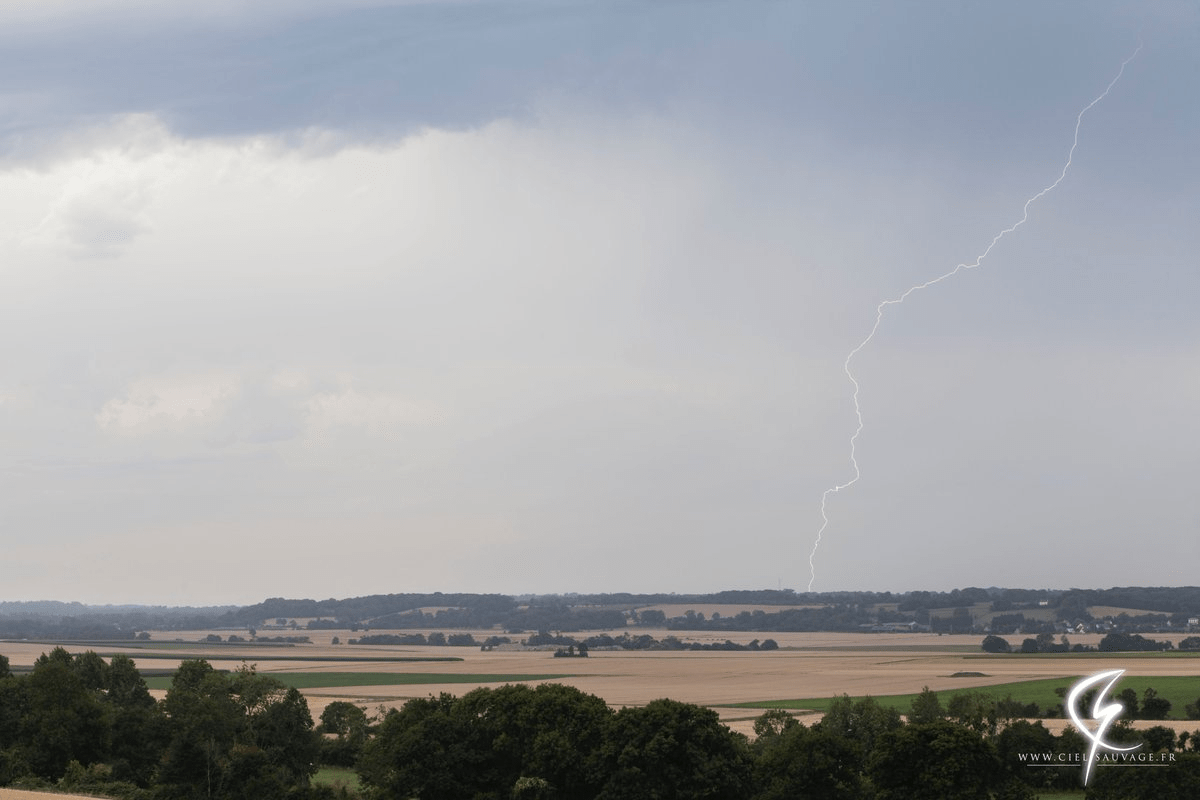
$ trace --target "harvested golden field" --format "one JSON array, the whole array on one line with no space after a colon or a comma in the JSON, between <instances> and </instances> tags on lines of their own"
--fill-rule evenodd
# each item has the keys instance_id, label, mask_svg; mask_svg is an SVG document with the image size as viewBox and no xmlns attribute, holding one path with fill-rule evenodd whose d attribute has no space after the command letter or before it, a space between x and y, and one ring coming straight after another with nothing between
<instances>
[{"instance_id":1,"label":"harvested golden field","mask_svg":"<svg viewBox=\"0 0 1200 800\"><path fill-rule=\"evenodd\" d=\"M460 695L476 687L501 685L496 676L567 675L553 680L599 696L613 706L640 705L661 697L715 707L747 702L850 695L887 695L919 692L925 685L936 690L980 687L1014 681L1081 676L1119 667L1139 675L1200 676L1200 657L1117 654L991 655L981 652L979 635L950 636L925 633L700 633L638 629L659 639L672 634L689 641L716 642L774 638L782 649L771 651L592 651L589 658L556 658L547 650L499 649L485 651L471 647L359 646L328 644L336 634L343 642L357 635L348 631L312 631L313 644L292 646L214 645L199 642L208 631L157 634L147 647L91 648L101 652L126 652L144 669L174 669L181 658L203 656L219 669L235 669L244 664L256 664L260 673L284 675L302 673L411 673L418 683L302 688L315 719L327 703L340 698L370 707L402 705L407 699L445 692ZM0 644L14 666L28 665L51 645L24 642ZM759 711L721 708L723 719L743 721L734 727L746 728ZM1070 637L1072 642L1096 645L1100 635ZM454 661L395 661L390 658L458 658ZM430 674L447 676L447 682L437 682ZM1011 635L1008 639L1018 646L1022 637ZM475 631L476 639L495 631ZM956 673L979 673L983 675L954 677ZM72 652L90 648L71 645Z\"/></svg>"}]
</instances>

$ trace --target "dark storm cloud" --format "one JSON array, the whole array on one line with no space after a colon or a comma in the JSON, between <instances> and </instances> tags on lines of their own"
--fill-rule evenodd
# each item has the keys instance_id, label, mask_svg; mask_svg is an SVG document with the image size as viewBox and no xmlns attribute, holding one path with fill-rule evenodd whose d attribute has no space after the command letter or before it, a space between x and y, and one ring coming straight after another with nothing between
<instances>
[{"instance_id":1,"label":"dark storm cloud","mask_svg":"<svg viewBox=\"0 0 1200 800\"><path fill-rule=\"evenodd\" d=\"M1133 36L1121 15L1100 10L1081 18L1070 5L1040 9L1034 30L1015 6L962 8L959 4L833 4L446 2L341 9L335 4L313 4L302 13L264 13L238 25L173 14L147 15L135 7L39 24L17 22L0 34L0 124L10 142L105 115L153 112L184 136L237 135L321 127L379 136L403 135L427 127L475 127L498 117L525 117L550 98L578 97L619 107L698 103L722 118L752 117L803 123L817 116L851 139L937 137L938 128L975 124L989 135L1004 135L994 124L1009 108L1030 98L997 95L1035 80L1070 85L1110 61L1113 47L1131 44ZM1086 25L1091 48L1047 71L1044 61ZM1018 33L1029 53L1017 68L1001 55ZM992 93L987 102L974 102L981 91ZM875 119L878 131L862 125L863 119Z\"/></svg>"}]
</instances>

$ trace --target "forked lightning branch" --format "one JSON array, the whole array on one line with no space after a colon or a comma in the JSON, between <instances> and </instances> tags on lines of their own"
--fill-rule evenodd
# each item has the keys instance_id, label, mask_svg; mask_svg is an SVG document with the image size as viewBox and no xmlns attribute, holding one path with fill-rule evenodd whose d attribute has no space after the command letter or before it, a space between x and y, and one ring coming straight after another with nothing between
<instances>
[{"instance_id":1,"label":"forked lightning branch","mask_svg":"<svg viewBox=\"0 0 1200 800\"><path fill-rule=\"evenodd\" d=\"M946 280L963 271L979 267L1001 240L1021 227L1028 219L1032 204L1054 190L1066 177L1078 144L1081 125L1085 114L1105 98L1119 81L1128 65L1139 53L1142 46L1140 42L1133 53L1122 62L1117 74L1102 92L1078 113L1074 130L1074 137L1065 163L1054 181L1025 201L1020 218L1013 224L997 233L980 255L972 263L961 263L947 272L920 284L912 286L897 297L883 301L877 306L874 324L865 338L849 352L844 362L844 371L853 388L852 398L858 426L849 440L850 460L854 474L849 480L826 489L822 495L820 507L822 520L809 557L810 573L808 591L812 591L816 578L815 558L823 536L830 522L827 507L830 496L848 488L859 481L861 472L856 456L857 441L865 426L860 403L860 385L851 368L852 361L874 338L880 327L886 311L890 306L902 304L910 295Z\"/></svg>"}]
</instances>

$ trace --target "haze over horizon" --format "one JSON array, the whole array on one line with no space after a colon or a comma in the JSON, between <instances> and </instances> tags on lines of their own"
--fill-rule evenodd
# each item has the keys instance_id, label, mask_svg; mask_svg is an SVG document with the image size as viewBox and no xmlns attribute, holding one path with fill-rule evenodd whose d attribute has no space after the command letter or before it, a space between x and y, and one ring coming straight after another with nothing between
<instances>
[{"instance_id":1,"label":"haze over horizon","mask_svg":"<svg viewBox=\"0 0 1200 800\"><path fill-rule=\"evenodd\" d=\"M856 424L842 361L870 330L878 303L977 256L1063 168L1079 111L1101 92L1141 40L1143 48L1110 95L1085 116L1070 173L984 264L895 306L855 364L866 426L857 446L863 479L831 499L814 591L1191 585L1200 551L1200 314L1200 227L1200 8L1184 2L951 4L482 2L282 0L180 7L141 0L21 0L0 6L0 453L1 599L180 605L254 604L268 597L347 597L396 592L696 592L785 586L804 592L822 491L851 477L848 440Z\"/></svg>"},{"instance_id":2,"label":"haze over horizon","mask_svg":"<svg viewBox=\"0 0 1200 800\"><path fill-rule=\"evenodd\" d=\"M242 609L279 601L290 602L341 603L371 597L388 597L389 593L374 593L367 595L329 596L309 593L282 597L260 597L251 602L166 605L153 603L126 602L86 603L78 601L45 598L20 600L0 600L0 615L13 618L55 615L46 608L17 612L11 606L81 606L84 614L104 612L110 608L114 611L164 609ZM416 596L442 595L448 598L465 595L480 597L498 595L519 600L530 598L587 598L597 595L631 595L635 597L672 597L682 601L706 604L725 602L708 598L735 592L754 594L776 590L764 587L759 589L718 590L683 593L671 591L625 592L618 591L545 593L533 592L496 592L484 593L461 590L422 592L395 592L390 594ZM961 587L945 590L912 589L890 592L897 597L932 591L952 592L983 590L990 593L1017 591L1044 592L1056 595L1082 591L1107 592L1158 592L1160 597L1143 601L1146 605L1128 605L1129 610L1150 609L1148 613L1172 613L1161 607L1161 593L1186 592L1190 590L1200 590L1200 586L1182 585L1169 587ZM727 600L729 605L740 606L771 605L757 599L740 598ZM816 592L810 593L784 587L782 591L792 593L801 598L814 594L841 594L845 591ZM876 593L871 590L849 590L853 592ZM1100 605L1109 608L1113 603L1101 601ZM304 617L290 611L287 616ZM706 598L694 601L686 598ZM936 606L944 611L947 606Z\"/></svg>"}]
</instances>

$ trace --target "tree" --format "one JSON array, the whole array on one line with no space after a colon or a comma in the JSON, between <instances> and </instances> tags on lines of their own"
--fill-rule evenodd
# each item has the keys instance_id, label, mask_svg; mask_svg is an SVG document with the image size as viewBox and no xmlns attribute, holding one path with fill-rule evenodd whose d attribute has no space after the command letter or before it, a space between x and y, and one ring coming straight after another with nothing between
<instances>
[{"instance_id":1,"label":"tree","mask_svg":"<svg viewBox=\"0 0 1200 800\"><path fill-rule=\"evenodd\" d=\"M174 798L253 798L267 800L306 787L316 763L318 748L307 703L297 690L245 666L228 675L216 672L205 660L189 660L182 663L162 704L168 719L167 732L169 739L160 763L158 777Z\"/></svg>"},{"instance_id":2,"label":"tree","mask_svg":"<svg viewBox=\"0 0 1200 800\"><path fill-rule=\"evenodd\" d=\"M1054 753L1056 758L1078 758L1088 752L1090 741L1073 727L1069 726L1061 731L1055 743ZM1053 775L1049 777L1049 784L1055 788L1062 789L1078 789L1080 784L1080 773L1074 770L1062 769L1056 769ZM1112 742L1117 740L1111 728L1108 737Z\"/></svg>"},{"instance_id":3,"label":"tree","mask_svg":"<svg viewBox=\"0 0 1200 800\"><path fill-rule=\"evenodd\" d=\"M33 773L44 778L55 780L61 778L72 759L86 765L102 760L108 753L111 727L96 691L89 688L74 667L74 659L59 646L49 655L40 656L25 682L27 689L25 711L19 723L18 749L21 758Z\"/></svg>"},{"instance_id":4,"label":"tree","mask_svg":"<svg viewBox=\"0 0 1200 800\"><path fill-rule=\"evenodd\" d=\"M647 609L640 612L638 618L640 626L649 627L661 627L665 625L666 621L666 615L662 610L654 609Z\"/></svg>"},{"instance_id":5,"label":"tree","mask_svg":"<svg viewBox=\"0 0 1200 800\"><path fill-rule=\"evenodd\" d=\"M1147 639L1138 634L1133 634L1118 632L1112 632L1103 637L1098 645L1098 649L1103 652L1132 651L1158 651L1171 649L1171 642L1160 642Z\"/></svg>"},{"instance_id":6,"label":"tree","mask_svg":"<svg viewBox=\"0 0 1200 800\"><path fill-rule=\"evenodd\" d=\"M21 742L21 722L27 713L28 703L28 688L26 680L10 675L0 678L0 785L7 785L17 778L30 774L30 770L21 753L22 748L15 747Z\"/></svg>"},{"instance_id":7,"label":"tree","mask_svg":"<svg viewBox=\"0 0 1200 800\"><path fill-rule=\"evenodd\" d=\"M992 796L994 800L1038 800L1038 794L1027 784L1015 778L1011 778L1003 782Z\"/></svg>"},{"instance_id":8,"label":"tree","mask_svg":"<svg viewBox=\"0 0 1200 800\"><path fill-rule=\"evenodd\" d=\"M1123 705L1125 713L1129 718L1138 718L1140 713L1139 699L1137 693L1134 689L1127 687L1117 694L1115 699Z\"/></svg>"},{"instance_id":9,"label":"tree","mask_svg":"<svg viewBox=\"0 0 1200 800\"><path fill-rule=\"evenodd\" d=\"M1030 754L1054 753L1056 749L1055 737L1040 721L1033 723L1023 720L1016 720L998 733L992 740L1001 766L1011 779L1015 779L1034 787L1047 788L1053 785L1060 771L1052 766L1030 766L1027 760Z\"/></svg>"},{"instance_id":10,"label":"tree","mask_svg":"<svg viewBox=\"0 0 1200 800\"><path fill-rule=\"evenodd\" d=\"M259 707L258 712L248 715L248 729L241 742L245 746L255 748L263 754L265 768L259 766L258 773L267 773L273 782L285 788L307 787L318 761L318 741L313 730L313 722L306 701L296 688L290 686L280 694L272 692L269 701Z\"/></svg>"},{"instance_id":11,"label":"tree","mask_svg":"<svg viewBox=\"0 0 1200 800\"><path fill-rule=\"evenodd\" d=\"M214 670L206 660L184 660L174 676L171 687L161 704L168 720L167 731L168 739L157 774L157 782L165 786L178 798L213 798L223 796L231 776L229 770L229 755L240 727L244 724L244 713L235 700L227 678Z\"/></svg>"},{"instance_id":12,"label":"tree","mask_svg":"<svg viewBox=\"0 0 1200 800\"><path fill-rule=\"evenodd\" d=\"M102 694L107 689L109 666L95 651L88 650L73 657L71 663L71 667L86 689L98 695Z\"/></svg>"},{"instance_id":13,"label":"tree","mask_svg":"<svg viewBox=\"0 0 1200 800\"><path fill-rule=\"evenodd\" d=\"M989 789L999 772L999 764L994 749L982 736L961 726L941 720L932 723L910 724L883 736L869 762L870 775L878 791L878 800L989 800Z\"/></svg>"},{"instance_id":14,"label":"tree","mask_svg":"<svg viewBox=\"0 0 1200 800\"><path fill-rule=\"evenodd\" d=\"M367 742L357 768L362 784L382 797L419 797L423 800L453 800L481 795L489 789L481 783L477 770L485 755L474 746L469 721L454 713L455 697L443 692L439 697L419 698L408 701L401 710L389 712L380 724L375 737Z\"/></svg>"},{"instance_id":15,"label":"tree","mask_svg":"<svg viewBox=\"0 0 1200 800\"><path fill-rule=\"evenodd\" d=\"M946 714L948 718L977 732L989 736L995 734L999 720L996 704L988 694L976 691L966 691L953 694L946 705Z\"/></svg>"},{"instance_id":16,"label":"tree","mask_svg":"<svg viewBox=\"0 0 1200 800\"><path fill-rule=\"evenodd\" d=\"M341 737L351 735L365 731L367 726L367 715L363 708L346 701L333 701L326 706L320 717L320 733L333 734Z\"/></svg>"},{"instance_id":17,"label":"tree","mask_svg":"<svg viewBox=\"0 0 1200 800\"><path fill-rule=\"evenodd\" d=\"M855 701L845 694L833 701L820 722L815 726L827 730L832 734L857 744L864 757L869 757L879 739L888 732L898 729L904 724L897 709L882 706L874 698L868 697Z\"/></svg>"},{"instance_id":18,"label":"tree","mask_svg":"<svg viewBox=\"0 0 1200 800\"><path fill-rule=\"evenodd\" d=\"M1172 703L1168 700L1159 696L1153 688L1147 687L1143 694L1141 706L1141 718L1151 720L1162 720L1167 719Z\"/></svg>"},{"instance_id":19,"label":"tree","mask_svg":"<svg viewBox=\"0 0 1200 800\"><path fill-rule=\"evenodd\" d=\"M1026 703L1013 699L1010 693L995 703L995 712L998 725L1006 725L1015 720L1039 716L1039 707L1036 702Z\"/></svg>"},{"instance_id":20,"label":"tree","mask_svg":"<svg viewBox=\"0 0 1200 800\"><path fill-rule=\"evenodd\" d=\"M945 718L946 714L941 704L938 694L925 686L920 694L912 701L910 711L907 718L909 723L931 723Z\"/></svg>"},{"instance_id":21,"label":"tree","mask_svg":"<svg viewBox=\"0 0 1200 800\"><path fill-rule=\"evenodd\" d=\"M1200 795L1200 756L1189 753L1177 756L1176 761L1167 768L1140 768L1112 769L1100 768L1095 770L1087 793L1087 800L1192 800Z\"/></svg>"},{"instance_id":22,"label":"tree","mask_svg":"<svg viewBox=\"0 0 1200 800\"><path fill-rule=\"evenodd\" d=\"M368 731L368 719L364 709L345 701L335 701L328 704L321 714L319 732L336 735L336 739L322 738L320 742L320 763L349 767L355 764L367 739Z\"/></svg>"},{"instance_id":23,"label":"tree","mask_svg":"<svg viewBox=\"0 0 1200 800\"><path fill-rule=\"evenodd\" d=\"M788 716L791 723L777 733L763 736L756 740L752 749L755 756L754 773L758 793L754 795L755 800L857 800L864 795L863 779L859 769L861 752L857 744L821 728L807 728Z\"/></svg>"},{"instance_id":24,"label":"tree","mask_svg":"<svg viewBox=\"0 0 1200 800\"><path fill-rule=\"evenodd\" d=\"M793 716L783 709L770 709L754 720L753 728L757 742L762 742L770 737L777 736L789 729L800 724Z\"/></svg>"},{"instance_id":25,"label":"tree","mask_svg":"<svg viewBox=\"0 0 1200 800\"><path fill-rule=\"evenodd\" d=\"M559 684L544 684L534 688L522 685L477 689L457 699L449 695L409 701L400 711L387 714L373 739L367 743L357 767L364 784L381 795L439 800L465 797L506 798L521 785L521 791L535 797L538 791L554 792L563 797L595 797L604 778L603 759L612 712L602 699Z\"/></svg>"},{"instance_id":26,"label":"tree","mask_svg":"<svg viewBox=\"0 0 1200 800\"><path fill-rule=\"evenodd\" d=\"M1173 729L1165 726L1157 725L1140 732L1145 746L1145 750L1151 752L1173 752L1176 748L1176 735Z\"/></svg>"},{"instance_id":27,"label":"tree","mask_svg":"<svg viewBox=\"0 0 1200 800\"><path fill-rule=\"evenodd\" d=\"M513 800L553 800L556 796L552 785L543 778L524 776L517 780L513 787L512 796Z\"/></svg>"},{"instance_id":28,"label":"tree","mask_svg":"<svg viewBox=\"0 0 1200 800\"><path fill-rule=\"evenodd\" d=\"M103 701L108 708L112 726L111 757L113 779L132 781L142 786L149 786L166 742L166 721L131 658L123 653L112 656L107 675L108 682Z\"/></svg>"},{"instance_id":29,"label":"tree","mask_svg":"<svg viewBox=\"0 0 1200 800\"><path fill-rule=\"evenodd\" d=\"M490 748L492 760L489 766L497 777L495 785L511 787L522 777L543 778L554 791L565 797L594 796L600 787L605 736L614 714L601 698L561 684L543 684L536 687L513 685L472 691L459 700L460 712L470 718L486 717L488 721L482 744Z\"/></svg>"},{"instance_id":30,"label":"tree","mask_svg":"<svg viewBox=\"0 0 1200 800\"><path fill-rule=\"evenodd\" d=\"M597 800L655 800L659 798L729 800L740 800L751 793L751 762L745 740L721 724L714 710L662 698L641 707L627 707L615 714L605 745L607 780Z\"/></svg>"},{"instance_id":31,"label":"tree","mask_svg":"<svg viewBox=\"0 0 1200 800\"><path fill-rule=\"evenodd\" d=\"M993 635L988 635L983 639L981 647L985 652L994 653L1006 653L1011 652L1011 645L1007 640L999 636Z\"/></svg>"}]
</instances>

